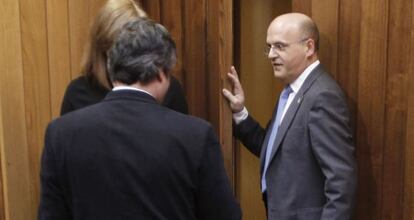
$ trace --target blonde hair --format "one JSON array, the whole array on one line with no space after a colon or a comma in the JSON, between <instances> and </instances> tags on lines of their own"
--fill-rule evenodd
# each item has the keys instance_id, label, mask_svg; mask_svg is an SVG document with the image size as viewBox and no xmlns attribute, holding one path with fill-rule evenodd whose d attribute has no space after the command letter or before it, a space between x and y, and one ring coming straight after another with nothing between
<instances>
[{"instance_id":1,"label":"blonde hair","mask_svg":"<svg viewBox=\"0 0 414 220\"><path fill-rule=\"evenodd\" d=\"M82 72L90 82L95 82L108 89L112 87L108 77L106 64L107 60L107 52L111 47L122 27L131 20L142 17L147 17L147 15L138 3L133 0L108 0L104 6L100 10L94 21L91 29L89 41L87 42L84 53L82 63Z\"/></svg>"}]
</instances>

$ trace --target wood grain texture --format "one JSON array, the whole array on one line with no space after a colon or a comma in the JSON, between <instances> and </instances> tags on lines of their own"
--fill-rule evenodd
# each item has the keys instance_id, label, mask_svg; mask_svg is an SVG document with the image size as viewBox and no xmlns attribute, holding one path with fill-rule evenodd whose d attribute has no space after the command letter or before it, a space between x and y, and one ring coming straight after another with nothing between
<instances>
[{"instance_id":1,"label":"wood grain texture","mask_svg":"<svg viewBox=\"0 0 414 220\"><path fill-rule=\"evenodd\" d=\"M206 2L208 10L206 12L206 31L207 35L206 44L206 78L207 86L206 90L207 94L207 111L208 115L207 119L212 124L218 134L220 130L220 110L219 112L220 105L219 101L220 83L220 63L223 58L223 54L219 52L223 50L221 42L223 41L221 30L222 22L226 22L221 19L221 11L220 4L219 0L210 0ZM232 167L228 171L232 178ZM227 149L223 146L222 146L223 150ZM231 38L229 42L225 43L231 43Z\"/></svg>"},{"instance_id":2,"label":"wood grain texture","mask_svg":"<svg viewBox=\"0 0 414 220\"><path fill-rule=\"evenodd\" d=\"M414 32L412 27L414 26L414 1L410 0L411 6L411 19L409 19L411 22L411 32L404 33L409 35L409 39L407 42L411 51L407 57L411 58L409 65L408 79L407 81L408 85L407 104L407 115L406 134L405 139L406 141L404 155L404 187L403 210L403 220L414 220L414 154L414 90L414 70L414 62L411 60L414 55Z\"/></svg>"},{"instance_id":3,"label":"wood grain texture","mask_svg":"<svg viewBox=\"0 0 414 220\"><path fill-rule=\"evenodd\" d=\"M312 3L315 1L309 0L291 0L292 8L292 12L298 12L303 13L309 16L312 16ZM317 0L315 0L316 3Z\"/></svg>"},{"instance_id":4,"label":"wood grain texture","mask_svg":"<svg viewBox=\"0 0 414 220\"><path fill-rule=\"evenodd\" d=\"M336 78L338 82L343 89L348 99L348 104L352 119L352 126L355 133L356 130L357 111L358 95L358 86L359 74L358 76L359 68L360 32L361 28L360 22L361 14L361 0L348 0L346 1L340 1L339 9L338 28L338 45L337 68Z\"/></svg>"},{"instance_id":5,"label":"wood grain texture","mask_svg":"<svg viewBox=\"0 0 414 220\"><path fill-rule=\"evenodd\" d=\"M71 79L75 78L80 75L81 65L81 60L84 52L85 44L89 36L89 29L90 25L89 20L90 17L89 12L89 4L88 6L89 1L79 0L68 0L68 5L69 13L68 11L69 19L70 48L71 72Z\"/></svg>"},{"instance_id":6,"label":"wood grain texture","mask_svg":"<svg viewBox=\"0 0 414 220\"><path fill-rule=\"evenodd\" d=\"M320 61L332 76L336 79L338 56L338 30L339 4L339 0L313 0L312 3L312 16L313 20L317 23L320 34L320 49L318 53Z\"/></svg>"},{"instance_id":7,"label":"wood grain texture","mask_svg":"<svg viewBox=\"0 0 414 220\"><path fill-rule=\"evenodd\" d=\"M4 180L6 180L5 173L6 164L4 163L5 159L4 154L5 156L4 150L5 146L4 145L4 139L3 132L4 134L2 115L2 107L1 94L0 97L0 220L5 220L6 218L6 214L5 199L4 192L8 191L7 190L5 186Z\"/></svg>"},{"instance_id":8,"label":"wood grain texture","mask_svg":"<svg viewBox=\"0 0 414 220\"><path fill-rule=\"evenodd\" d=\"M210 72L210 74L214 74L218 76L218 80L215 82L218 88L214 87L212 96L218 97L219 105L219 131L220 143L223 148L224 159L227 172L234 190L236 182L235 177L235 151L232 130L232 113L228 105L228 103L221 94L221 88L224 88L223 79L226 75L228 69L233 63L233 5L232 1L219 0L219 8L218 12L219 22L219 39L218 43L219 57L218 61L219 63L219 67L218 72Z\"/></svg>"},{"instance_id":9,"label":"wood grain texture","mask_svg":"<svg viewBox=\"0 0 414 220\"><path fill-rule=\"evenodd\" d=\"M50 104L52 119L60 115L60 109L65 90L71 79L71 67L70 44L69 25L68 0L63 0L59 1L46 1L47 21L48 57L49 62Z\"/></svg>"},{"instance_id":10,"label":"wood grain texture","mask_svg":"<svg viewBox=\"0 0 414 220\"><path fill-rule=\"evenodd\" d=\"M22 37L24 85L24 96L27 142L28 159L30 174L30 187L32 210L30 210L32 216L36 216L37 208L34 204L38 204L39 200L39 196L40 180L39 176L41 151L43 147L43 140L45 127L50 120L51 115L50 108L50 102L48 56L48 49L46 19L46 1L20 0L20 10Z\"/></svg>"},{"instance_id":11,"label":"wood grain texture","mask_svg":"<svg viewBox=\"0 0 414 220\"><path fill-rule=\"evenodd\" d=\"M3 163L7 166L2 168L5 187L5 195L6 219L15 220L19 220L36 219L32 212L34 208L30 184L28 149L26 130L25 115L23 71L22 50L22 46L21 41L22 31L20 27L20 14L19 1L11 0L4 0L0 6L0 18L2 34L0 36L0 51L7 52L0 55L0 64L2 67L2 72L0 75L0 92L2 104L1 116L3 125L4 162Z\"/></svg>"},{"instance_id":12,"label":"wood grain texture","mask_svg":"<svg viewBox=\"0 0 414 220\"><path fill-rule=\"evenodd\" d=\"M161 14L161 2L159 2L163 0L142 0L142 5L145 10L150 18L158 22L160 22L162 21Z\"/></svg>"},{"instance_id":13,"label":"wood grain texture","mask_svg":"<svg viewBox=\"0 0 414 220\"><path fill-rule=\"evenodd\" d=\"M232 23L233 19L232 14L232 2L220 0L213 0L208 2L207 8L209 9L207 12L207 62L206 69L208 80L208 119L213 125L219 134L220 142L223 151L225 167L233 187L235 182L234 171L235 167L234 158L234 150L232 132L232 114L227 103L223 98L221 94L221 88L223 88L223 79L225 79L227 71L232 64L232 50L233 46L232 39L233 38ZM225 86L229 87L228 82Z\"/></svg>"},{"instance_id":14,"label":"wood grain texture","mask_svg":"<svg viewBox=\"0 0 414 220\"><path fill-rule=\"evenodd\" d=\"M172 73L181 83L184 83L183 70L182 68L183 64L183 24L182 13L183 0L170 0L166 1L162 1L161 8L162 19L161 23L168 29L176 44L177 52L177 63Z\"/></svg>"},{"instance_id":15,"label":"wood grain texture","mask_svg":"<svg viewBox=\"0 0 414 220\"><path fill-rule=\"evenodd\" d=\"M404 181L404 154L406 143L405 137L407 132L407 100L408 96L410 64L412 62L412 58L408 56L401 56L401 54L410 54L411 48L408 46L410 41L410 35L405 33L409 33L412 27L412 21L406 18L413 16L412 11L412 2L403 0L394 0L389 6L388 39L388 51L387 80L385 114L385 127L387 130L385 138L384 154L383 179L382 219L386 220L403 219Z\"/></svg>"},{"instance_id":16,"label":"wood grain texture","mask_svg":"<svg viewBox=\"0 0 414 220\"><path fill-rule=\"evenodd\" d=\"M372 1L364 0L360 2L362 8L361 23L360 48L358 94L358 109L359 107L357 130L357 154L359 165L358 205L356 210L358 219L371 220L381 219L381 214L383 194L383 173L385 133L385 111L386 89L387 56L388 14L388 0Z\"/></svg>"},{"instance_id":17,"label":"wood grain texture","mask_svg":"<svg viewBox=\"0 0 414 220\"><path fill-rule=\"evenodd\" d=\"M184 37L183 69L185 77L185 89L186 91L190 114L206 119L207 119L207 100L206 89L208 86L208 82L206 76L206 0L184 0L184 10L183 14L184 18Z\"/></svg>"}]
</instances>

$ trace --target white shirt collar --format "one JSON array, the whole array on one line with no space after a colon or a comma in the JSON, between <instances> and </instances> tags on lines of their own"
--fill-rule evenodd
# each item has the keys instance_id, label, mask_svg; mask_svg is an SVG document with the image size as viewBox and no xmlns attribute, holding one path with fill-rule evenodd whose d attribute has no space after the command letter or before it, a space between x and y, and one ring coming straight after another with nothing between
<instances>
[{"instance_id":1,"label":"white shirt collar","mask_svg":"<svg viewBox=\"0 0 414 220\"><path fill-rule=\"evenodd\" d=\"M111 90L113 91L126 90L130 90L142 92L147 94L153 97L155 97L152 94L144 90L136 88L137 87L127 86L116 86Z\"/></svg>"},{"instance_id":2,"label":"white shirt collar","mask_svg":"<svg viewBox=\"0 0 414 220\"><path fill-rule=\"evenodd\" d=\"M299 75L299 76L294 82L290 84L290 86L295 94L296 93L297 93L306 79L309 75L316 67L316 66L320 64L320 62L321 61L317 60L314 62L305 69L303 73Z\"/></svg>"}]
</instances>

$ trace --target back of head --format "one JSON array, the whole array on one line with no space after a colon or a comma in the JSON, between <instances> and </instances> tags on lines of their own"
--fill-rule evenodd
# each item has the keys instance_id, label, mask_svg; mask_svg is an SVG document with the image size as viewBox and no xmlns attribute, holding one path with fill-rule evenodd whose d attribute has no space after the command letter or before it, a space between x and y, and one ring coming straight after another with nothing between
<instances>
[{"instance_id":1,"label":"back of head","mask_svg":"<svg viewBox=\"0 0 414 220\"><path fill-rule=\"evenodd\" d=\"M130 22L125 25L119 35L116 41L109 52L108 72L112 82L116 81L125 84L130 85L138 82L142 84L145 84L155 79L162 72L166 74L172 69L176 61L176 49L175 44L167 30L161 25L149 19L142 18Z\"/></svg>"},{"instance_id":2,"label":"back of head","mask_svg":"<svg viewBox=\"0 0 414 220\"><path fill-rule=\"evenodd\" d=\"M138 18L147 16L140 6L133 0L108 0L104 6L101 9L96 17L90 32L90 39L86 46L86 50L84 54L82 66L82 73L87 76L88 79L96 81L101 85L107 88L111 87L108 79L106 66L107 52L111 47L123 26L127 23Z\"/></svg>"}]
</instances>

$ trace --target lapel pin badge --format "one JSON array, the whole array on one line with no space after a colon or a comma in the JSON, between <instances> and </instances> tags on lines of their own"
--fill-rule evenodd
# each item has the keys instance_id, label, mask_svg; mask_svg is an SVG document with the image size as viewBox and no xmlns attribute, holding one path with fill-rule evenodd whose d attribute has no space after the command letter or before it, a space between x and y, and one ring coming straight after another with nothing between
<instances>
[{"instance_id":1,"label":"lapel pin badge","mask_svg":"<svg viewBox=\"0 0 414 220\"><path fill-rule=\"evenodd\" d=\"M299 97L297 101L298 104L300 104L302 100L302 97Z\"/></svg>"}]
</instances>

